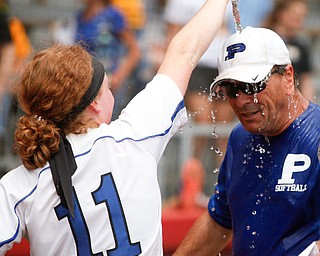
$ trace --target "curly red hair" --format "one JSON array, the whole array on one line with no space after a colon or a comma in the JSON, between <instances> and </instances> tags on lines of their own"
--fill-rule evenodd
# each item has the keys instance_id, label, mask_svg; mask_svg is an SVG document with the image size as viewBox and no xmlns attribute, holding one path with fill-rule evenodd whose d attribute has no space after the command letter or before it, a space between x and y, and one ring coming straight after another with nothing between
<instances>
[{"instance_id":1,"label":"curly red hair","mask_svg":"<svg viewBox=\"0 0 320 256\"><path fill-rule=\"evenodd\" d=\"M61 127L57 126L71 110L74 106L78 105L90 84L93 76L92 57L79 45L68 46L56 45L39 52L34 56L31 62L26 65L17 84L17 96L20 107L25 113L18 122L15 134L15 142L14 149L19 154L24 165L28 169L33 169L44 166L49 160L52 154L56 153L59 148ZM81 114L63 128L65 133L81 133L86 131L85 126L89 119L84 118L80 118Z\"/></svg>"}]
</instances>

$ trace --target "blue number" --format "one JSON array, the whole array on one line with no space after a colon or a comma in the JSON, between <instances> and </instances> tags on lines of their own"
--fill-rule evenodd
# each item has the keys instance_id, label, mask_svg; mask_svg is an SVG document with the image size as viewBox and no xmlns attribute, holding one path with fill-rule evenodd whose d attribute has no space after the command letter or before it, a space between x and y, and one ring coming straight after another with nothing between
<instances>
[{"instance_id":1,"label":"blue number","mask_svg":"<svg viewBox=\"0 0 320 256\"><path fill-rule=\"evenodd\" d=\"M64 207L61 203L57 206L55 207L55 211L58 218L58 220L60 220L67 217L75 240L77 251L77 255L81 256L92 255L100 256L104 255L101 252L97 254L93 254L92 252L90 235L82 212L75 192L73 188L74 208L74 217L73 219L68 209Z\"/></svg>"},{"instance_id":2,"label":"blue number","mask_svg":"<svg viewBox=\"0 0 320 256\"><path fill-rule=\"evenodd\" d=\"M115 242L115 248L106 251L109 256L122 256L124 255L129 256L138 255L142 252L140 242L134 243L131 242L124 213L115 183L111 173L101 176L101 183L98 189L91 194L96 205L98 204L105 203L108 211ZM75 191L73 190L75 212L75 216L74 220L68 210L61 203L55 207L55 211L58 218L60 220L67 217L74 237L77 249L77 253L79 256L86 255L94 255L98 256L103 255L101 251L97 254L92 254L90 235L78 200Z\"/></svg>"},{"instance_id":3,"label":"blue number","mask_svg":"<svg viewBox=\"0 0 320 256\"><path fill-rule=\"evenodd\" d=\"M115 256L120 255L140 255L141 251L140 243L132 243L130 239L126 221L119 196L112 176L109 172L109 174L102 176L100 187L96 191L92 193L94 200L95 204L105 203L107 207L114 236L116 247L113 249L107 251L109 255Z\"/></svg>"}]
</instances>

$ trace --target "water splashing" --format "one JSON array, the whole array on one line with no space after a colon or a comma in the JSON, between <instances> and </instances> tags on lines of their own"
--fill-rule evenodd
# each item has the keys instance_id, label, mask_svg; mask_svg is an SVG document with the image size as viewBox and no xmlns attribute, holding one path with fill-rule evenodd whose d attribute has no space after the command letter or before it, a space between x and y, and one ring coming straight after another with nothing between
<instances>
[{"instance_id":1,"label":"water splashing","mask_svg":"<svg viewBox=\"0 0 320 256\"><path fill-rule=\"evenodd\" d=\"M297 112L297 103L298 102L294 101L293 95L289 96L289 95L287 96L288 102L288 116L290 120ZM292 105L293 107L293 113L291 113L292 109Z\"/></svg>"},{"instance_id":2,"label":"water splashing","mask_svg":"<svg viewBox=\"0 0 320 256\"><path fill-rule=\"evenodd\" d=\"M238 9L238 4L239 0L232 0L232 8L234 20L236 31L241 33L242 32L242 28L241 24L239 8Z\"/></svg>"},{"instance_id":3,"label":"water splashing","mask_svg":"<svg viewBox=\"0 0 320 256\"><path fill-rule=\"evenodd\" d=\"M292 118L291 111L291 101L289 96L287 96L288 102L288 114L290 116L288 116L290 120Z\"/></svg>"},{"instance_id":4,"label":"water splashing","mask_svg":"<svg viewBox=\"0 0 320 256\"><path fill-rule=\"evenodd\" d=\"M258 103L259 101L258 100L257 93L254 93L254 101L253 99L254 103Z\"/></svg>"},{"instance_id":5,"label":"water splashing","mask_svg":"<svg viewBox=\"0 0 320 256\"><path fill-rule=\"evenodd\" d=\"M223 156L223 152L218 148L216 148L215 151L215 153L219 155L221 158Z\"/></svg>"},{"instance_id":6,"label":"water splashing","mask_svg":"<svg viewBox=\"0 0 320 256\"><path fill-rule=\"evenodd\" d=\"M213 170L213 174L215 174L219 172L219 170L220 169L216 168Z\"/></svg>"}]
</instances>

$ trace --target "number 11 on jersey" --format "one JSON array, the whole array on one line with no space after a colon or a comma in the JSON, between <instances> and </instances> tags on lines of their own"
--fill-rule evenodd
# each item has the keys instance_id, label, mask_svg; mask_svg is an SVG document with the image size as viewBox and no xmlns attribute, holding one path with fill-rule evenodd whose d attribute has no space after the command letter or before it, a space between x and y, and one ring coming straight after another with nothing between
<instances>
[{"instance_id":1,"label":"number 11 on jersey","mask_svg":"<svg viewBox=\"0 0 320 256\"><path fill-rule=\"evenodd\" d=\"M105 204L109 215L115 243L115 248L106 251L109 256L121 256L125 255L130 256L139 255L141 252L141 247L140 242L132 243L130 237L125 217L118 192L112 174L110 173L101 176L101 182L99 188L95 191L91 193L95 204ZM74 220L68 210L61 203L54 208L59 221L65 218L67 218L73 233L77 249L77 255L81 256L87 255L103 255L102 252L95 254L92 251L90 235L88 231L88 228L83 215L75 190L73 189L75 216Z\"/></svg>"}]
</instances>

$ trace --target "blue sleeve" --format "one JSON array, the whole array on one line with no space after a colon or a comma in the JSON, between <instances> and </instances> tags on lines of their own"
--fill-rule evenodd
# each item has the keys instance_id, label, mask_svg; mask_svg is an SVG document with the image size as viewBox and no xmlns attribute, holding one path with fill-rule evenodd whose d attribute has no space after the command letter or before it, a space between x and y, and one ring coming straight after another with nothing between
<instances>
[{"instance_id":1,"label":"blue sleeve","mask_svg":"<svg viewBox=\"0 0 320 256\"><path fill-rule=\"evenodd\" d=\"M227 184L227 165L228 161L232 161L232 151L231 152L229 142L228 144L228 148L226 153L225 158L220 168L220 172L218 178L218 183L215 192L211 197L208 204L208 210L211 217L220 225L228 229L232 229L232 224L231 213L230 213L226 190Z\"/></svg>"},{"instance_id":2,"label":"blue sleeve","mask_svg":"<svg viewBox=\"0 0 320 256\"><path fill-rule=\"evenodd\" d=\"M113 23L112 21L113 27L113 32L118 34L120 33L127 28L127 24L126 23L125 18L121 12L117 9L113 7L112 6L109 10L111 11L109 12L113 14L112 15Z\"/></svg>"}]
</instances>

